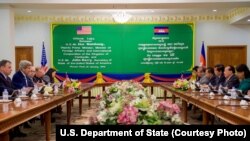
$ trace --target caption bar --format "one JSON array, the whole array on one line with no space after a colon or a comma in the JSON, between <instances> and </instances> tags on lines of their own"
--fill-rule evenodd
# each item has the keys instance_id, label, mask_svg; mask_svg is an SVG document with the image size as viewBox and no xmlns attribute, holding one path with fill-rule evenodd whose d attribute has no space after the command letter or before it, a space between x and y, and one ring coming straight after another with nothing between
<instances>
[{"instance_id":1,"label":"caption bar","mask_svg":"<svg viewBox=\"0 0 250 141\"><path fill-rule=\"evenodd\" d=\"M199 138L210 140L212 139L215 140L223 138L224 139L228 137L232 138L236 138L240 140L249 140L247 134L249 126L234 126L230 125L224 126L195 126L191 125L177 126L168 125L152 126L147 126L129 125L125 126L117 125L112 126L94 125L56 125L56 140L59 141L72 139L77 140L85 139L90 140L95 140L102 139L105 137L113 137L111 138L117 137L121 138L122 137L162 137L167 138L172 140L176 139L177 140L189 137L190 138Z\"/></svg>"}]
</instances>

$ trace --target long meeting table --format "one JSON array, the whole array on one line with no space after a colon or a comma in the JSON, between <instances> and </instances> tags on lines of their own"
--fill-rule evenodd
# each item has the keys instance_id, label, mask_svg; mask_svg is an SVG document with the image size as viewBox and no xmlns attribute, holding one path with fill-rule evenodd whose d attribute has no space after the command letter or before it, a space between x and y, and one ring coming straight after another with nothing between
<instances>
[{"instance_id":1,"label":"long meeting table","mask_svg":"<svg viewBox=\"0 0 250 141\"><path fill-rule=\"evenodd\" d=\"M44 97L42 96L35 100L31 100L31 99L24 100L20 103L19 103L12 102L0 103L0 140L3 141L9 141L9 130L35 117L40 115L44 115L45 124L46 140L47 141L51 140L50 139L51 121L51 109L52 109L66 102L67 108L67 124L70 124L71 111L72 101L75 98L79 96L79 111L81 114L82 100L82 93L87 91L91 89L94 85L95 84L91 84L87 83L83 84L81 89L81 93L76 94L76 93L69 94L62 91L59 92L59 94L52 96Z\"/></svg>"},{"instance_id":2,"label":"long meeting table","mask_svg":"<svg viewBox=\"0 0 250 141\"><path fill-rule=\"evenodd\" d=\"M248 101L248 106L241 106L240 104L240 100L236 99L223 99L223 95L219 95L217 94L213 95L209 95L209 93L204 93L190 90L184 91L174 89L170 83L160 83L159 85L166 91L172 92L173 96L172 94L173 100L175 96L180 97L181 101L182 99L183 116L182 118L184 122L187 122L187 103L190 103L202 109L203 111L203 124L208 124L209 120L208 121L209 114L218 117L223 120L231 124L237 125L241 124L242 125L250 124L250 104Z\"/></svg>"}]
</instances>

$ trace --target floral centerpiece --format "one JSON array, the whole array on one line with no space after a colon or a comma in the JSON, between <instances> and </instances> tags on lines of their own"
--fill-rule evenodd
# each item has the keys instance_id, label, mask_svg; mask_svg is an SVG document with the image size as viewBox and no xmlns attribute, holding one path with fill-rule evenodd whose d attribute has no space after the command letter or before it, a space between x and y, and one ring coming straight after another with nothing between
<instances>
[{"instance_id":1,"label":"floral centerpiece","mask_svg":"<svg viewBox=\"0 0 250 141\"><path fill-rule=\"evenodd\" d=\"M173 83L173 87L177 89L184 90L188 90L189 86L189 81L188 81L185 79L178 79Z\"/></svg>"},{"instance_id":2,"label":"floral centerpiece","mask_svg":"<svg viewBox=\"0 0 250 141\"><path fill-rule=\"evenodd\" d=\"M53 92L53 88L50 86L45 86L44 89L45 96L47 94L52 94Z\"/></svg>"},{"instance_id":3,"label":"floral centerpiece","mask_svg":"<svg viewBox=\"0 0 250 141\"><path fill-rule=\"evenodd\" d=\"M145 125L154 125L165 124L166 122L170 122L174 124L182 124L182 122L178 114L179 114L180 110L178 106L174 104L169 101L157 101L155 95L149 95L144 87L140 83L131 81L120 81L113 84L105 90L102 95L97 95L96 100L100 100L100 104L98 108L96 120L97 124L112 124L116 125L117 124L128 125L132 124Z\"/></svg>"},{"instance_id":4,"label":"floral centerpiece","mask_svg":"<svg viewBox=\"0 0 250 141\"><path fill-rule=\"evenodd\" d=\"M63 82L63 84L64 92L69 93L79 93L80 91L81 86L81 82L78 80L66 78Z\"/></svg>"}]
</instances>

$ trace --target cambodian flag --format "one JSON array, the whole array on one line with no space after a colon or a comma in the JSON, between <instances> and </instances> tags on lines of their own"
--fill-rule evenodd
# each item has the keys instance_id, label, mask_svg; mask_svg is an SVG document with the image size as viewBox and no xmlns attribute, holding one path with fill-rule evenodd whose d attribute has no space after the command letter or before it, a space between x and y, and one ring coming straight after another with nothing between
<instances>
[{"instance_id":1,"label":"cambodian flag","mask_svg":"<svg viewBox=\"0 0 250 141\"><path fill-rule=\"evenodd\" d=\"M167 35L169 32L169 28L165 26L158 26L154 27L154 34L157 35Z\"/></svg>"},{"instance_id":2,"label":"cambodian flag","mask_svg":"<svg viewBox=\"0 0 250 141\"><path fill-rule=\"evenodd\" d=\"M206 60L205 51L204 42L203 40L202 44L200 58L200 66L206 66Z\"/></svg>"}]
</instances>

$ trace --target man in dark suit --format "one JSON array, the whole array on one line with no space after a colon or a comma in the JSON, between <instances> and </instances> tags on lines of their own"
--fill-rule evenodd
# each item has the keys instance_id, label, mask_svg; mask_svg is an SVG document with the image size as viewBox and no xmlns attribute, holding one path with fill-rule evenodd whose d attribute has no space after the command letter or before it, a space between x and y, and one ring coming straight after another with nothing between
<instances>
[{"instance_id":1,"label":"man in dark suit","mask_svg":"<svg viewBox=\"0 0 250 141\"><path fill-rule=\"evenodd\" d=\"M219 86L224 84L226 78L225 78L224 74L224 70L225 68L223 64L218 64L214 66L214 72L216 76L216 85L217 89Z\"/></svg>"},{"instance_id":2,"label":"man in dark suit","mask_svg":"<svg viewBox=\"0 0 250 141\"><path fill-rule=\"evenodd\" d=\"M11 62L8 60L2 60L0 63L0 95L2 95L2 91L3 93L4 89L8 89L6 90L10 93L8 94L12 94L13 90L14 90L12 86L10 77L8 76L10 75L12 71Z\"/></svg>"},{"instance_id":3,"label":"man in dark suit","mask_svg":"<svg viewBox=\"0 0 250 141\"><path fill-rule=\"evenodd\" d=\"M223 85L223 87L226 87L230 89L234 87L236 88L238 87L240 82L239 81L239 80L235 74L235 68L232 66L230 65L226 67L224 73L224 75L226 79Z\"/></svg>"},{"instance_id":4,"label":"man in dark suit","mask_svg":"<svg viewBox=\"0 0 250 141\"><path fill-rule=\"evenodd\" d=\"M29 79L29 75L31 72L32 63L29 61L25 60L21 60L19 64L19 69L13 76L12 80L12 84L14 88L15 89L19 89L26 88L22 90L26 91L26 94L30 93L30 92L32 88L30 87L34 87L34 85L30 78ZM24 125L25 128L31 128L28 122L25 122Z\"/></svg>"},{"instance_id":5,"label":"man in dark suit","mask_svg":"<svg viewBox=\"0 0 250 141\"><path fill-rule=\"evenodd\" d=\"M12 84L15 90L16 89L22 89L24 87L33 87L29 85L29 80L28 75L29 75L31 70L32 64L30 61L25 60L21 60L19 64L19 71L17 71L14 75L12 79Z\"/></svg>"},{"instance_id":6,"label":"man in dark suit","mask_svg":"<svg viewBox=\"0 0 250 141\"><path fill-rule=\"evenodd\" d=\"M35 67L33 66L31 66L29 74L26 76L28 76L27 79L28 83L28 87L34 87L34 83L33 78L35 75Z\"/></svg>"},{"instance_id":7,"label":"man in dark suit","mask_svg":"<svg viewBox=\"0 0 250 141\"><path fill-rule=\"evenodd\" d=\"M205 76L207 77L208 81L207 85L211 84L213 86L217 85L216 84L216 78L214 73L214 69L211 67L207 67L209 68L206 68Z\"/></svg>"},{"instance_id":8,"label":"man in dark suit","mask_svg":"<svg viewBox=\"0 0 250 141\"><path fill-rule=\"evenodd\" d=\"M11 95L14 90L12 85L11 80L9 76L11 74L12 70L11 62L8 60L3 60L1 61L0 62L0 90L1 96L4 89L7 89L10 95ZM19 126L17 126L11 130L10 135L11 138L16 137L23 137L28 136L25 133L21 132Z\"/></svg>"}]
</instances>

